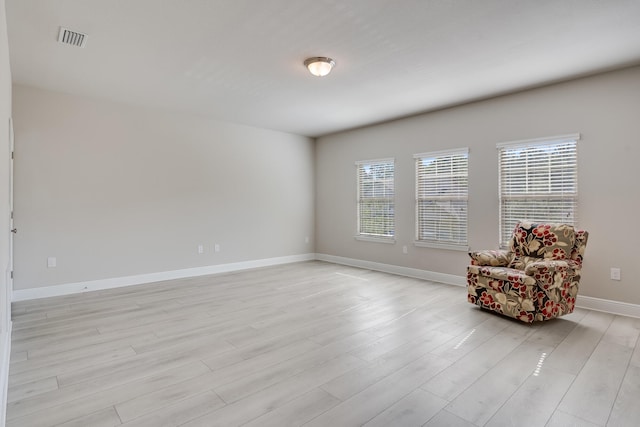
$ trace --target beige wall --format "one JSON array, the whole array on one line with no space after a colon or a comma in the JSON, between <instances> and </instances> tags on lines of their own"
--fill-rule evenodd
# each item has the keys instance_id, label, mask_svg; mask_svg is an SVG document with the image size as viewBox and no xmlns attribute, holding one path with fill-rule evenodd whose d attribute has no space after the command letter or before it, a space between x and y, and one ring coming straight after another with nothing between
<instances>
[{"instance_id":1,"label":"beige wall","mask_svg":"<svg viewBox=\"0 0 640 427\"><path fill-rule=\"evenodd\" d=\"M324 254L408 267L455 275L464 276L469 257L463 252L414 247L414 153L462 147L470 147L469 243L472 249L498 248L497 142L559 135L578 132L583 136L578 143L579 169L579 225L590 232L582 281L581 295L640 304L640 289L635 268L638 261L637 246L633 234L637 215L640 210L640 166L640 66L418 116L388 123L319 138L316 144L316 252ZM396 245L355 241L356 222L355 161L388 157L396 158ZM619 282L609 280L609 267L621 267L623 279ZM407 245L410 253L402 254L402 245Z\"/></svg>"},{"instance_id":2,"label":"beige wall","mask_svg":"<svg viewBox=\"0 0 640 427\"><path fill-rule=\"evenodd\" d=\"M15 223L19 230L15 244L15 290L54 285L309 253L313 253L314 209L314 143L311 139L295 135L68 95L18 85L14 87L15 167ZM57 257L57 268L47 268L47 257ZM198 244L204 245L205 254L197 254ZM214 252L215 243L220 244L221 252Z\"/></svg>"}]
</instances>

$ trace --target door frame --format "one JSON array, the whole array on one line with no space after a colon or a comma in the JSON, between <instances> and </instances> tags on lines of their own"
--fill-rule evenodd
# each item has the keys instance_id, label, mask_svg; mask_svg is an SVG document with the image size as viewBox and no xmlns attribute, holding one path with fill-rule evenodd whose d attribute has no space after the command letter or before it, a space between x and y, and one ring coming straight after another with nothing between
<instances>
[{"instance_id":1,"label":"door frame","mask_svg":"<svg viewBox=\"0 0 640 427\"><path fill-rule=\"evenodd\" d=\"M14 229L14 149L14 133L12 117L9 117L9 153L10 157L9 174L9 240L8 256L7 275L6 297L9 304L12 300L13 292L13 269Z\"/></svg>"}]
</instances>

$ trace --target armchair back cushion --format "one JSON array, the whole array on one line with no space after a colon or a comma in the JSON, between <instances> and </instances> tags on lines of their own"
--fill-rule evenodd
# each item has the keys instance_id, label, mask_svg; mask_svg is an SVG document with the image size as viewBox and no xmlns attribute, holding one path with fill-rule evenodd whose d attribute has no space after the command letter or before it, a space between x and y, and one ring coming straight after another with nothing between
<instances>
[{"instance_id":1,"label":"armchair back cushion","mask_svg":"<svg viewBox=\"0 0 640 427\"><path fill-rule=\"evenodd\" d=\"M547 260L564 260L571 259L576 240L576 234L573 226L565 224L541 224L523 221L518 223L514 229L513 235L510 242L510 250L513 254L513 258L508 267L523 270L524 270L529 263L538 261L542 259Z\"/></svg>"}]
</instances>

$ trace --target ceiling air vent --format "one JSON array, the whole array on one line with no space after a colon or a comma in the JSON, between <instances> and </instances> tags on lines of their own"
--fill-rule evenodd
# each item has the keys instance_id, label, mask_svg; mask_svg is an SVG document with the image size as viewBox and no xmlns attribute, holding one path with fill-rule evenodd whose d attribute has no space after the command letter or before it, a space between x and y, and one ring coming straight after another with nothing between
<instances>
[{"instance_id":1,"label":"ceiling air vent","mask_svg":"<svg viewBox=\"0 0 640 427\"><path fill-rule=\"evenodd\" d=\"M61 26L58 37L58 42L81 48L85 47L88 35L70 30Z\"/></svg>"}]
</instances>

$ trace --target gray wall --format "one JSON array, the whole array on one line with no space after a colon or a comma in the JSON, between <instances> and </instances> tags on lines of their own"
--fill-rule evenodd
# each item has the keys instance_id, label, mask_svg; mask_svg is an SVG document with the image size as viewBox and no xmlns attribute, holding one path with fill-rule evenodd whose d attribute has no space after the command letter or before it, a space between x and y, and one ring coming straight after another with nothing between
<instances>
[{"instance_id":1,"label":"gray wall","mask_svg":"<svg viewBox=\"0 0 640 427\"><path fill-rule=\"evenodd\" d=\"M495 143L579 132L579 224L590 231L581 295L640 304L640 288L634 284L635 243L626 236L640 207L639 180L640 130L640 66L324 137L314 141L299 136L18 86L14 86L13 111L16 134L16 226L21 230L15 244L15 289L21 289L314 252L463 276L468 259L464 252L414 247L414 153L460 147L470 147L469 243L473 249L498 247L497 163ZM355 160L396 157L396 203L397 243L392 245L355 241ZM609 280L609 267L622 268L622 281ZM57 256L58 268L46 268L48 256ZM213 253L213 243L220 243L222 252ZM205 245L205 254L197 254L197 244ZM4 102L10 106L10 87ZM314 159L316 206L314 210ZM410 253L401 253L406 244Z\"/></svg>"},{"instance_id":2,"label":"gray wall","mask_svg":"<svg viewBox=\"0 0 640 427\"><path fill-rule=\"evenodd\" d=\"M414 117L319 138L316 144L316 253L408 267L455 275L464 276L469 257L463 252L414 247L414 153L462 147L470 147L469 243L472 249L498 248L498 176L496 143L501 142L574 133L583 135L578 144L579 179L579 225L590 232L581 290L581 295L640 304L640 288L635 270L638 258L633 230L640 207L640 166L640 66L425 114ZM355 241L356 219L355 160L396 157L396 245ZM619 282L609 280L609 267L621 267L623 279ZM402 254L402 245L407 245L410 253Z\"/></svg>"},{"instance_id":3,"label":"gray wall","mask_svg":"<svg viewBox=\"0 0 640 427\"><path fill-rule=\"evenodd\" d=\"M0 425L4 425L6 412L6 404L8 380L11 314L10 304L11 298L11 286L9 277L10 269L9 243L10 213L9 203L10 171L9 119L11 115L12 98L11 91L11 78L5 9L5 0L0 0Z\"/></svg>"},{"instance_id":4,"label":"gray wall","mask_svg":"<svg viewBox=\"0 0 640 427\"><path fill-rule=\"evenodd\" d=\"M220 122L197 117L141 108L16 85L13 89L13 109L15 133L15 224L19 230L15 243L15 290L54 285L309 253L313 253L314 209L314 143L311 139L295 135ZM57 257L57 268L47 268L47 257ZM204 254L197 254L198 244L204 245ZM220 245L220 252L214 252L215 243Z\"/></svg>"},{"instance_id":5,"label":"gray wall","mask_svg":"<svg viewBox=\"0 0 640 427\"><path fill-rule=\"evenodd\" d=\"M0 289L0 335L0 339L7 332L10 320L10 300L8 278L10 268L9 245L9 198L10 168L9 119L11 115L12 98L11 89L11 78L5 9L5 0L0 0L0 243Z\"/></svg>"}]
</instances>

